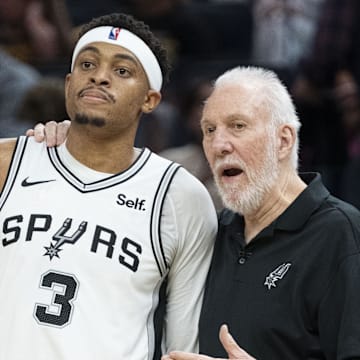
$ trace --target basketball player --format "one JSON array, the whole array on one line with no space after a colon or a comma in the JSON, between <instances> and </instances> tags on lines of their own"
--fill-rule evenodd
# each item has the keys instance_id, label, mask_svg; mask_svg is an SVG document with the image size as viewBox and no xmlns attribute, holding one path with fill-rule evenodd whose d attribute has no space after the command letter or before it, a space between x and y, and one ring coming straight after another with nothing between
<instances>
[{"instance_id":1,"label":"basketball player","mask_svg":"<svg viewBox=\"0 0 360 360\"><path fill-rule=\"evenodd\" d=\"M14 360L73 359L159 359L162 353L177 349L198 352L198 321L204 282L207 273L217 226L216 213L209 195L201 183L181 167L158 156L147 149L134 149L134 139L141 114L153 111L160 102L162 82L167 77L168 65L163 48L145 24L123 14L113 14L95 19L83 27L73 53L70 73L66 77L66 105L72 124L65 144L52 148L25 137L2 141L0 145L0 306L0 359Z\"/></svg>"}]
</instances>

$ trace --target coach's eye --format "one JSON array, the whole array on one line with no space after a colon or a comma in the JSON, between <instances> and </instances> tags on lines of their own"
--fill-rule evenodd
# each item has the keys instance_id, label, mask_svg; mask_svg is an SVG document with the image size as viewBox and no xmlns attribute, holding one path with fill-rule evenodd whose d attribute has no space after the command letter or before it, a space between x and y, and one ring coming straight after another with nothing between
<instances>
[{"instance_id":1,"label":"coach's eye","mask_svg":"<svg viewBox=\"0 0 360 360\"><path fill-rule=\"evenodd\" d=\"M202 130L204 134L204 135L208 135L214 132L216 128L213 126L204 126L203 125Z\"/></svg>"},{"instance_id":2,"label":"coach's eye","mask_svg":"<svg viewBox=\"0 0 360 360\"><path fill-rule=\"evenodd\" d=\"M233 125L236 130L242 130L243 129L245 125L242 123L234 123L234 125Z\"/></svg>"}]
</instances>

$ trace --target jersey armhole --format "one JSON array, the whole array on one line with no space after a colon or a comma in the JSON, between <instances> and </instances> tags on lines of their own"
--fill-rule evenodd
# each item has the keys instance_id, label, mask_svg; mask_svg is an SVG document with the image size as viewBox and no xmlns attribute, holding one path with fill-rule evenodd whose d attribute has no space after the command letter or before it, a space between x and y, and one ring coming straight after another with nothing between
<instances>
[{"instance_id":1,"label":"jersey armhole","mask_svg":"<svg viewBox=\"0 0 360 360\"><path fill-rule=\"evenodd\" d=\"M24 136L21 136L17 138L15 146L7 173L2 191L0 194L0 211L5 203L12 188L14 184L24 153L28 141L28 137Z\"/></svg>"}]
</instances>

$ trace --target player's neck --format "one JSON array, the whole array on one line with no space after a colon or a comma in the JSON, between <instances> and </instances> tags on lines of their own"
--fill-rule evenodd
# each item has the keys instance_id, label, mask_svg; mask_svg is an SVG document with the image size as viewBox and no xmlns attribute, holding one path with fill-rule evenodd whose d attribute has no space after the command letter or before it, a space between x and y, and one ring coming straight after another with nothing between
<instances>
[{"instance_id":1,"label":"player's neck","mask_svg":"<svg viewBox=\"0 0 360 360\"><path fill-rule=\"evenodd\" d=\"M134 149L132 137L125 137L125 141L120 140L112 141L109 139L104 140L100 139L93 139L86 136L77 136L69 133L66 144L66 148L73 157L84 165L94 170L102 172L115 174L125 170L130 167L132 163L136 160L137 153Z\"/></svg>"}]
</instances>

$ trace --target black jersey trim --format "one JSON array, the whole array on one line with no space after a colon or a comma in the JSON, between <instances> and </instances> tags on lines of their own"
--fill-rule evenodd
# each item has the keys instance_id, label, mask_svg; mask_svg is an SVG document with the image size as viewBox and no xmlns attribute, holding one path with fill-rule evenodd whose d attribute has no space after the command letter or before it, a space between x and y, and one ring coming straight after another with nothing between
<instances>
[{"instance_id":1,"label":"black jersey trim","mask_svg":"<svg viewBox=\"0 0 360 360\"><path fill-rule=\"evenodd\" d=\"M154 298L152 299L157 301L157 306L152 308L153 309L149 315L148 324L148 345L149 349L148 360L160 360L162 353L162 343L164 323L166 311L166 299L167 279L168 281L167 275L162 279L161 283L160 288L156 287L156 299Z\"/></svg>"},{"instance_id":2,"label":"black jersey trim","mask_svg":"<svg viewBox=\"0 0 360 360\"><path fill-rule=\"evenodd\" d=\"M162 176L155 194L154 200L151 213L150 228L150 236L151 244L155 259L161 276L164 276L167 272L168 266L164 252L162 243L161 234L161 216L165 199L167 192L175 174L181 166L179 164L172 162L167 168Z\"/></svg>"},{"instance_id":3,"label":"black jersey trim","mask_svg":"<svg viewBox=\"0 0 360 360\"><path fill-rule=\"evenodd\" d=\"M148 161L152 153L148 148L143 148L140 154L136 160L129 168L122 172L94 182L87 184L83 182L68 168L65 165L61 160L59 156L57 148L48 148L48 152L49 158L51 162L56 170L68 183L79 191L83 193L87 193L105 189L110 187L115 186L128 180L136 175L145 165Z\"/></svg>"},{"instance_id":4,"label":"black jersey trim","mask_svg":"<svg viewBox=\"0 0 360 360\"><path fill-rule=\"evenodd\" d=\"M17 139L6 178L3 189L0 195L0 211L7 200L16 180L24 154L26 146L28 142L28 137L24 136L17 137Z\"/></svg>"}]
</instances>

